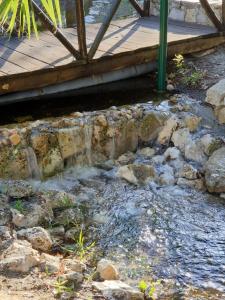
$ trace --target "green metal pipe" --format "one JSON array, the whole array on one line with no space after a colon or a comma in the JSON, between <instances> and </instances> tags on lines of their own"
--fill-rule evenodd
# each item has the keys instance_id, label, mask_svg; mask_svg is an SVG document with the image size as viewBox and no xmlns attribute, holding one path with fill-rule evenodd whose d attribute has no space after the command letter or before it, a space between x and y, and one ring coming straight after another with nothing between
<instances>
[{"instance_id":1,"label":"green metal pipe","mask_svg":"<svg viewBox=\"0 0 225 300\"><path fill-rule=\"evenodd\" d=\"M168 17L168 0L160 0L160 40L159 44L158 63L158 91L163 93L166 89L166 78L167 58L167 37Z\"/></svg>"}]
</instances>

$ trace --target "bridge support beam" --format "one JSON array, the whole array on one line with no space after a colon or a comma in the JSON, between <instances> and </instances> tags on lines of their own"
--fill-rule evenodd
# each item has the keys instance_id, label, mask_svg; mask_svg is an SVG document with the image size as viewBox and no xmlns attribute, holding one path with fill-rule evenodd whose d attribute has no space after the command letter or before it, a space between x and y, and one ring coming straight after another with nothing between
<instances>
[{"instance_id":1,"label":"bridge support beam","mask_svg":"<svg viewBox=\"0 0 225 300\"><path fill-rule=\"evenodd\" d=\"M168 0L160 0L160 41L159 45L158 62L158 92L162 92L166 90L166 77L167 57L167 41L168 13Z\"/></svg>"}]
</instances>

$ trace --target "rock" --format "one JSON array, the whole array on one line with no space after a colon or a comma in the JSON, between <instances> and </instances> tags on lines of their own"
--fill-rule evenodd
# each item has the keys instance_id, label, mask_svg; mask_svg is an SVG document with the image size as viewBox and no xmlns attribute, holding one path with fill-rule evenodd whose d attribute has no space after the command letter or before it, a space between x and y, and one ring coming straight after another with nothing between
<instances>
[{"instance_id":1,"label":"rock","mask_svg":"<svg viewBox=\"0 0 225 300\"><path fill-rule=\"evenodd\" d=\"M168 165L164 165L160 170L160 172L162 172L159 177L159 183L162 185L173 185L175 183L174 172L173 168L172 167Z\"/></svg>"},{"instance_id":2,"label":"rock","mask_svg":"<svg viewBox=\"0 0 225 300\"><path fill-rule=\"evenodd\" d=\"M176 129L178 125L178 121L176 117L174 116L173 116L167 120L163 128L159 134L158 139L157 141L161 144L168 144L171 138L173 133Z\"/></svg>"},{"instance_id":3,"label":"rock","mask_svg":"<svg viewBox=\"0 0 225 300\"><path fill-rule=\"evenodd\" d=\"M97 116L95 120L97 124L98 123L100 126L104 127L107 127L108 123L106 117L104 115L100 115L98 116Z\"/></svg>"},{"instance_id":4,"label":"rock","mask_svg":"<svg viewBox=\"0 0 225 300\"><path fill-rule=\"evenodd\" d=\"M5 186L5 190L7 195L10 197L18 199L23 198L27 198L31 196L34 192L32 186L28 183L24 181L20 180L17 180L13 181L8 181L4 184Z\"/></svg>"},{"instance_id":5,"label":"rock","mask_svg":"<svg viewBox=\"0 0 225 300\"><path fill-rule=\"evenodd\" d=\"M79 260L74 259L74 258L72 259L68 258L63 260L63 264L64 264L66 269L72 271L80 273L83 273L86 269L86 265Z\"/></svg>"},{"instance_id":6,"label":"rock","mask_svg":"<svg viewBox=\"0 0 225 300\"><path fill-rule=\"evenodd\" d=\"M39 250L44 251L48 251L51 249L52 245L53 244L49 234L48 233L44 228L40 227L34 227L32 228L24 229L17 232L18 239L19 238L24 238L28 240L31 244L33 248Z\"/></svg>"},{"instance_id":7,"label":"rock","mask_svg":"<svg viewBox=\"0 0 225 300\"><path fill-rule=\"evenodd\" d=\"M187 128L181 128L183 129L178 129L178 130L174 132L171 139L175 146L181 150L183 153L185 150L185 146L189 144L190 144L191 140L192 142L191 137L189 131Z\"/></svg>"},{"instance_id":8,"label":"rock","mask_svg":"<svg viewBox=\"0 0 225 300\"><path fill-rule=\"evenodd\" d=\"M78 284L82 283L84 278L82 274L77 272L70 272L65 274L64 274L60 276L59 275L59 279L63 281L67 281L69 283Z\"/></svg>"},{"instance_id":9,"label":"rock","mask_svg":"<svg viewBox=\"0 0 225 300\"><path fill-rule=\"evenodd\" d=\"M213 152L209 159L205 165L205 175L206 185L209 192L224 193L225 191L225 147L223 147Z\"/></svg>"},{"instance_id":10,"label":"rock","mask_svg":"<svg viewBox=\"0 0 225 300\"><path fill-rule=\"evenodd\" d=\"M212 155L213 152L218 149L221 148L223 143L221 139L213 137L209 134L205 134L207 135L202 136L200 140L201 140L201 145L202 143L204 153L208 156Z\"/></svg>"},{"instance_id":11,"label":"rock","mask_svg":"<svg viewBox=\"0 0 225 300\"><path fill-rule=\"evenodd\" d=\"M62 211L55 219L55 223L58 224L62 225L75 224L81 224L83 221L83 215L81 211L78 207L72 207L74 208L69 208Z\"/></svg>"},{"instance_id":12,"label":"rock","mask_svg":"<svg viewBox=\"0 0 225 300\"><path fill-rule=\"evenodd\" d=\"M61 262L60 257L51 255L44 253L42 253L40 257L41 262L40 260L41 265L40 266L42 271L50 273L56 273L60 270Z\"/></svg>"},{"instance_id":13,"label":"rock","mask_svg":"<svg viewBox=\"0 0 225 300\"><path fill-rule=\"evenodd\" d=\"M184 121L186 126L189 130L191 132L195 132L197 129L202 119L203 118L193 115L188 115L186 116Z\"/></svg>"},{"instance_id":14,"label":"rock","mask_svg":"<svg viewBox=\"0 0 225 300\"><path fill-rule=\"evenodd\" d=\"M171 92L174 91L175 87L171 84L168 84L167 87L167 91Z\"/></svg>"},{"instance_id":15,"label":"rock","mask_svg":"<svg viewBox=\"0 0 225 300\"><path fill-rule=\"evenodd\" d=\"M10 223L12 219L11 213L9 209L7 208L0 208L0 226L6 225Z\"/></svg>"},{"instance_id":16,"label":"rock","mask_svg":"<svg viewBox=\"0 0 225 300\"><path fill-rule=\"evenodd\" d=\"M154 167L149 165L139 164L133 164L129 165L123 166L118 169L118 175L119 177L124 179L130 183L137 185L138 184L146 184L148 181L153 180L154 180L155 176L156 176Z\"/></svg>"},{"instance_id":17,"label":"rock","mask_svg":"<svg viewBox=\"0 0 225 300\"><path fill-rule=\"evenodd\" d=\"M134 162L135 158L135 157L134 153L130 152L126 153L120 156L117 160L117 162L121 165L126 165Z\"/></svg>"},{"instance_id":18,"label":"rock","mask_svg":"<svg viewBox=\"0 0 225 300\"><path fill-rule=\"evenodd\" d=\"M181 154L180 150L175 147L171 147L167 149L164 153L164 157L165 161L167 161L179 159L181 158Z\"/></svg>"},{"instance_id":19,"label":"rock","mask_svg":"<svg viewBox=\"0 0 225 300\"><path fill-rule=\"evenodd\" d=\"M149 158L155 155L155 149L148 147L147 147L140 149L138 152L138 154L147 158Z\"/></svg>"},{"instance_id":20,"label":"rock","mask_svg":"<svg viewBox=\"0 0 225 300\"><path fill-rule=\"evenodd\" d=\"M212 87L208 89L205 101L213 106L215 110L215 114L218 119L219 123L224 124L225 124L225 79L223 79L216 84L212 86Z\"/></svg>"},{"instance_id":21,"label":"rock","mask_svg":"<svg viewBox=\"0 0 225 300\"><path fill-rule=\"evenodd\" d=\"M186 163L186 165L185 163L179 173L179 177L181 177L192 180L198 178L198 173L197 169L196 169L191 165Z\"/></svg>"},{"instance_id":22,"label":"rock","mask_svg":"<svg viewBox=\"0 0 225 300\"><path fill-rule=\"evenodd\" d=\"M40 224L46 219L51 219L52 217L52 210L45 206L43 207L37 203L29 203L25 208L24 212L22 213L17 210L13 208L11 208L12 218L12 223L18 227L21 228L25 228L34 227Z\"/></svg>"},{"instance_id":23,"label":"rock","mask_svg":"<svg viewBox=\"0 0 225 300\"><path fill-rule=\"evenodd\" d=\"M197 179L191 180L184 178L178 178L177 183L177 185L181 186L185 186L193 188L199 190L203 190L204 192L205 188L205 185L203 179Z\"/></svg>"},{"instance_id":24,"label":"rock","mask_svg":"<svg viewBox=\"0 0 225 300\"><path fill-rule=\"evenodd\" d=\"M139 129L139 134L141 141L146 142L148 142L155 139L158 135L161 130L163 125L166 120L167 116L161 113L153 112L152 113L148 113L143 119L141 122Z\"/></svg>"},{"instance_id":25,"label":"rock","mask_svg":"<svg viewBox=\"0 0 225 300\"><path fill-rule=\"evenodd\" d=\"M106 280L108 281L100 282L94 282L92 283L92 287L96 290L102 293L103 296L108 300L118 300L116 299L123 300L131 300L129 299L136 300L144 300L144 294L139 291L120 281L116 280Z\"/></svg>"},{"instance_id":26,"label":"rock","mask_svg":"<svg viewBox=\"0 0 225 300\"><path fill-rule=\"evenodd\" d=\"M4 250L9 247L9 246L12 242L15 237L14 238L13 233L11 233L10 229L6 226L0 226L0 253Z\"/></svg>"},{"instance_id":27,"label":"rock","mask_svg":"<svg viewBox=\"0 0 225 300\"><path fill-rule=\"evenodd\" d=\"M225 105L225 79L223 79L219 81L219 82L208 89L207 92L205 101L210 104L217 107L221 105Z\"/></svg>"},{"instance_id":28,"label":"rock","mask_svg":"<svg viewBox=\"0 0 225 300\"><path fill-rule=\"evenodd\" d=\"M63 238L65 234L65 230L64 226L60 225L61 226L58 226L51 228L48 229L48 234L49 232L50 236Z\"/></svg>"},{"instance_id":29,"label":"rock","mask_svg":"<svg viewBox=\"0 0 225 300\"><path fill-rule=\"evenodd\" d=\"M117 280L119 278L119 274L118 271L111 261L110 261L106 259L102 259L98 262L97 267L97 271L99 274L101 279L104 280Z\"/></svg>"},{"instance_id":30,"label":"rock","mask_svg":"<svg viewBox=\"0 0 225 300\"><path fill-rule=\"evenodd\" d=\"M194 161L202 164L206 162L207 160L207 158L205 154L204 153L202 145L200 140L194 140L196 141L191 141L191 142L185 145L185 157L186 159Z\"/></svg>"},{"instance_id":31,"label":"rock","mask_svg":"<svg viewBox=\"0 0 225 300\"><path fill-rule=\"evenodd\" d=\"M221 193L223 194L220 194L220 198L225 199L225 193Z\"/></svg>"},{"instance_id":32,"label":"rock","mask_svg":"<svg viewBox=\"0 0 225 300\"><path fill-rule=\"evenodd\" d=\"M29 271L32 267L39 265L40 261L39 255L37 250L32 249L30 242L24 241L15 240L10 246L10 247L5 250L1 256L0 265L0 271L6 271L4 270L15 272L20 272L24 273Z\"/></svg>"},{"instance_id":33,"label":"rock","mask_svg":"<svg viewBox=\"0 0 225 300\"><path fill-rule=\"evenodd\" d=\"M80 231L80 229L76 227L71 227L73 228L68 229L65 234L65 239L69 241L74 241L74 240L79 233Z\"/></svg>"},{"instance_id":34,"label":"rock","mask_svg":"<svg viewBox=\"0 0 225 300\"><path fill-rule=\"evenodd\" d=\"M215 114L220 124L225 124L225 106L219 106L221 107L217 107L215 110Z\"/></svg>"},{"instance_id":35,"label":"rock","mask_svg":"<svg viewBox=\"0 0 225 300\"><path fill-rule=\"evenodd\" d=\"M155 165L162 164L164 161L164 156L162 155L157 155L153 157L151 161L153 162L151 163L157 164Z\"/></svg>"},{"instance_id":36,"label":"rock","mask_svg":"<svg viewBox=\"0 0 225 300\"><path fill-rule=\"evenodd\" d=\"M15 133L13 133L13 134L9 136L9 139L12 145L16 146L21 142L21 138L19 134Z\"/></svg>"}]
</instances>

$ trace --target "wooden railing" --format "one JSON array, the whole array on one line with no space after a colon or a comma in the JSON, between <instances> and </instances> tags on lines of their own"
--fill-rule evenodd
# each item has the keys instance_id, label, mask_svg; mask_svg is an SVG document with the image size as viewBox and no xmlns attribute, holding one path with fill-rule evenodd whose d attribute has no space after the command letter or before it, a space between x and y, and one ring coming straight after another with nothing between
<instances>
[{"instance_id":1,"label":"wooden railing","mask_svg":"<svg viewBox=\"0 0 225 300\"><path fill-rule=\"evenodd\" d=\"M84 5L83 0L75 0L76 4L77 29L78 43L78 49L75 48L73 44L69 41L60 29L55 27L54 25L42 9L38 6L34 0L30 0L34 8L36 14L44 24L64 46L78 61L82 61L86 62L92 60L100 44L103 39L106 32L114 16L117 11L122 0L111 0L111 6L108 13L103 21L102 25L101 25L93 43L88 51L87 47L86 38L85 22L84 9ZM225 0L222 0L222 21L220 21L212 9L210 5L207 0L199 0L201 4L207 15L214 25L219 31L225 31ZM139 4L137 0L128 0L141 17L148 16L150 15L150 0L144 0L143 7Z\"/></svg>"}]
</instances>

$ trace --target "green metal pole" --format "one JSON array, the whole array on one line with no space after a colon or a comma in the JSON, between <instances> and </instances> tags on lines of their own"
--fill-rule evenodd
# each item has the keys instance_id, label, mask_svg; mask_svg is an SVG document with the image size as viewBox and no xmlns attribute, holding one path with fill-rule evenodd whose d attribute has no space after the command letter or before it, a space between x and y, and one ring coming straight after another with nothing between
<instances>
[{"instance_id":1,"label":"green metal pole","mask_svg":"<svg viewBox=\"0 0 225 300\"><path fill-rule=\"evenodd\" d=\"M166 89L166 77L167 57L167 36L168 16L168 0L160 0L160 41L159 45L158 62L158 91L163 93Z\"/></svg>"}]
</instances>

